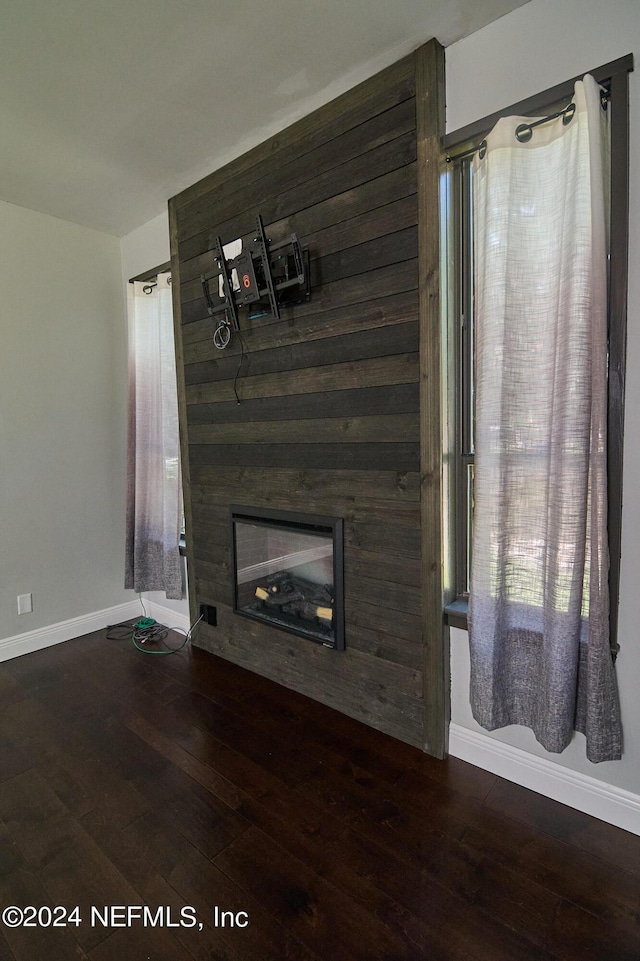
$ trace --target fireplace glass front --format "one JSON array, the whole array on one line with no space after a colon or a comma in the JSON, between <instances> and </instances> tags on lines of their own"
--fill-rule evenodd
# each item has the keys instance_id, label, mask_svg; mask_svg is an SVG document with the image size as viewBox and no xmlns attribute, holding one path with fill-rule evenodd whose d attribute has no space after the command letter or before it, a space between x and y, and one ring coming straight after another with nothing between
<instances>
[{"instance_id":1,"label":"fireplace glass front","mask_svg":"<svg viewBox=\"0 0 640 961\"><path fill-rule=\"evenodd\" d=\"M344 649L342 519L321 516L232 507L235 596L235 610L240 614L302 636L336 649Z\"/></svg>"}]
</instances>

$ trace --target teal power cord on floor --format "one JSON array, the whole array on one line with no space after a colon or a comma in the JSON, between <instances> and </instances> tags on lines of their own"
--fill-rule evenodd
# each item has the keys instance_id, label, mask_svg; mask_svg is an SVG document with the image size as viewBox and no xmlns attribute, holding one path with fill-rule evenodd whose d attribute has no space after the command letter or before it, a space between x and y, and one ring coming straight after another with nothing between
<instances>
[{"instance_id":1,"label":"teal power cord on floor","mask_svg":"<svg viewBox=\"0 0 640 961\"><path fill-rule=\"evenodd\" d=\"M134 647L142 653L152 655L165 655L174 654L184 649L190 641L193 632L205 615L201 615L186 633L180 628L169 628L146 616L141 618L133 624L125 622L107 626L107 640L121 640L130 639ZM172 647L165 642L170 631L186 635L183 643L176 647ZM164 649L154 649L146 645L157 643L164 645Z\"/></svg>"}]
</instances>

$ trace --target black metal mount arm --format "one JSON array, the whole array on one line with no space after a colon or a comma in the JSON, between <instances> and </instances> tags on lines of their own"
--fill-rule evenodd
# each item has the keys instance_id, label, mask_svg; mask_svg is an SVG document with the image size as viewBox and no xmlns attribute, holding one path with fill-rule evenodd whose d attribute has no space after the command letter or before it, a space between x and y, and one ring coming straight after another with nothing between
<instances>
[{"instance_id":1,"label":"black metal mount arm","mask_svg":"<svg viewBox=\"0 0 640 961\"><path fill-rule=\"evenodd\" d=\"M308 272L307 259L296 234L292 233L289 238L273 244L266 237L262 219L259 214L256 220L256 235L251 243L234 258L226 260L220 236L216 237L216 258L217 270L209 276L201 275L202 289L210 316L225 314L219 320L214 333L214 344L221 350L230 343L232 330L239 332L238 307L268 302L270 315L275 319L280 319L280 292L296 286L303 288L308 284ZM222 282L223 297L216 303L211 295L210 282L215 281L220 288L220 277ZM234 273L237 277L237 286L234 288Z\"/></svg>"}]
</instances>

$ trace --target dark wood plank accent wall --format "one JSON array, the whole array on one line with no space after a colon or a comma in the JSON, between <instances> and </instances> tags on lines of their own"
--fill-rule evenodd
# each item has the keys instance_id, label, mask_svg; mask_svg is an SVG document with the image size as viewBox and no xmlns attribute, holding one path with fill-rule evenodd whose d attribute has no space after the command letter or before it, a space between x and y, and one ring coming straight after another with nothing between
<instances>
[{"instance_id":1,"label":"dark wood plank accent wall","mask_svg":"<svg viewBox=\"0 0 640 961\"><path fill-rule=\"evenodd\" d=\"M217 607L217 626L198 626L195 643L407 742L442 754L444 722L441 668L429 645L442 646L442 613L431 609L440 589L439 538L429 539L430 556L424 558L422 528L440 525L440 513L429 496L426 519L421 477L421 298L437 313L437 295L420 293L433 269L419 264L418 151L416 124L439 123L440 107L425 113L416 97L416 78L441 75L442 47L434 41L172 199L170 209L174 295L187 524L187 551L192 620L197 619L201 603ZM229 510L230 503L340 516L345 520L345 652L338 652L234 615ZM243 347L236 336L227 350L217 351L212 340L213 325L202 295L200 275L214 270L213 250L217 234L225 242L252 235L257 213L263 216L268 237L276 241L294 230L311 253L312 295L307 303L285 309L281 320L241 318ZM437 452L428 458L431 491L439 459ZM433 735L424 736L426 716L438 716ZM425 697L435 683L434 707L425 713ZM424 677L425 658L435 666L433 679ZM438 624L434 638L425 638L425 624ZM435 370L428 392L439 391ZM425 585L431 616L425 620ZM436 100L443 95L440 86L430 94Z\"/></svg>"}]
</instances>

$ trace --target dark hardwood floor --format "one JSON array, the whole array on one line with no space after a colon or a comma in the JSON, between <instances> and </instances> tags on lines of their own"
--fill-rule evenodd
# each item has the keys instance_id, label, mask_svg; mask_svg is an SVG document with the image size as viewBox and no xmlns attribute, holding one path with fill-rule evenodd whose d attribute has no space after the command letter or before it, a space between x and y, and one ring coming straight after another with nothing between
<instances>
[{"instance_id":1,"label":"dark hardwood floor","mask_svg":"<svg viewBox=\"0 0 640 961\"><path fill-rule=\"evenodd\" d=\"M496 961L640 959L640 839L518 787L453 758L442 763L320 705L197 649L166 657L142 655L127 641L110 641L101 632L0 664L0 907L60 906L68 913L80 907L68 926L11 927L0 922L0 961L206 961L401 961L405 959ZM126 906L145 906L152 912L128 923ZM90 912L114 907L108 926Z\"/></svg>"}]
</instances>

